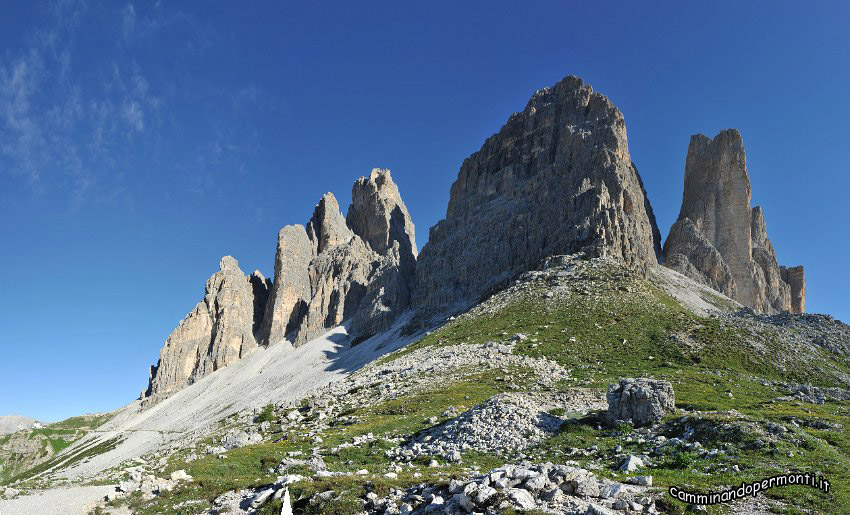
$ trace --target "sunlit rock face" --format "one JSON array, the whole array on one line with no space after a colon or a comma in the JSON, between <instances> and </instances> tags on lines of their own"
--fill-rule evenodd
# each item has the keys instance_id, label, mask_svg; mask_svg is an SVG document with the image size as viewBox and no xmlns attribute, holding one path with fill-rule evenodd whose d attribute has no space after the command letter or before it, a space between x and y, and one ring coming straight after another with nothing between
<instances>
[{"instance_id":1,"label":"sunlit rock face","mask_svg":"<svg viewBox=\"0 0 850 515\"><path fill-rule=\"evenodd\" d=\"M535 92L523 111L512 115L498 133L489 138L478 151L466 159L452 188L445 219L433 227L417 264L417 285L413 305L429 308L472 302L513 278L518 273L535 268L547 256L584 252L587 256L612 256L637 269L656 264L660 251L660 237L652 210L635 166L630 159L624 117L610 100L576 77L567 77L552 87Z\"/></svg>"},{"instance_id":2,"label":"sunlit rock face","mask_svg":"<svg viewBox=\"0 0 850 515\"><path fill-rule=\"evenodd\" d=\"M758 206L751 208L751 189L746 162L746 154L740 133L736 129L723 130L712 139L700 134L692 136L686 160L684 193L680 213L664 245L664 264L727 295L758 312L771 314L786 311L799 313L805 310L805 289L802 267L794 267L794 272L783 272L777 263L775 251L768 237L763 210ZM794 277L794 288L790 284L790 276Z\"/></svg>"},{"instance_id":3,"label":"sunlit rock face","mask_svg":"<svg viewBox=\"0 0 850 515\"><path fill-rule=\"evenodd\" d=\"M204 376L243 358L258 347L253 332L255 323L255 290L262 301L263 287L255 284L259 278L245 276L234 257L226 256L220 260L219 270L207 280L204 297L170 335L161 351L158 365L151 367L148 389L141 396L146 403L154 403ZM256 308L262 311L266 307L260 303Z\"/></svg>"}]
</instances>

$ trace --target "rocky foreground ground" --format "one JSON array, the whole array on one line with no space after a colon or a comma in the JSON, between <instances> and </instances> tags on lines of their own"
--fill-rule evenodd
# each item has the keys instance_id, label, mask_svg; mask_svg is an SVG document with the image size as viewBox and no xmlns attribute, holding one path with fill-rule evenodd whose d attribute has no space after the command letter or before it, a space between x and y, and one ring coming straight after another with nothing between
<instances>
[{"instance_id":1,"label":"rocky foreground ground","mask_svg":"<svg viewBox=\"0 0 850 515\"><path fill-rule=\"evenodd\" d=\"M611 260L570 256L551 259L479 305L418 336L411 343L298 398L237 413L91 478L99 483L113 485L101 511L149 513L280 513L288 491L295 513L500 513L518 511L561 513L642 513L682 511L689 508L665 493L670 485L703 492L796 470L822 474L834 483L830 494L803 487L780 487L734 505L735 512L844 509L850 493L846 401L850 396L846 357L850 331L845 324L817 315L757 315L669 270L663 278L648 280ZM12 488L25 491L40 483L22 480ZM423 322L413 319L407 330L416 332Z\"/></svg>"}]
</instances>

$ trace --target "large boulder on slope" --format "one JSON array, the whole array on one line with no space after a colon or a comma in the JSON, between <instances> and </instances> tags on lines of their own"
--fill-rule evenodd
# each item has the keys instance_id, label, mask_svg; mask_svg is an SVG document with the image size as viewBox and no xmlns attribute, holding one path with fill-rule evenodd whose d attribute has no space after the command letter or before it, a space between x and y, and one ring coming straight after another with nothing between
<instances>
[{"instance_id":1,"label":"large boulder on slope","mask_svg":"<svg viewBox=\"0 0 850 515\"><path fill-rule=\"evenodd\" d=\"M675 410L675 399L672 384L668 381L643 378L626 378L621 380L616 384L610 385L607 392L608 408L606 419L610 425L621 421L630 423L637 427L651 425L661 420L664 414Z\"/></svg>"}]
</instances>

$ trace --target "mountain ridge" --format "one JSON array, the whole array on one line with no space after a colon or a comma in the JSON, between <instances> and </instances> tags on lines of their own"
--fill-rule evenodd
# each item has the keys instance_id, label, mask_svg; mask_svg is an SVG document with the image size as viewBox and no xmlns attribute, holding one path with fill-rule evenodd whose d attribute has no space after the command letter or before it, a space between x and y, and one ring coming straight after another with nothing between
<instances>
[{"instance_id":1,"label":"mountain ridge","mask_svg":"<svg viewBox=\"0 0 850 515\"><path fill-rule=\"evenodd\" d=\"M498 513L516 509L563 513L662 512L686 506L663 495L666 487L685 484L714 489L742 476L758 478L802 462L822 463L840 493L837 506L850 508L850 485L840 475L850 464L850 449L843 440L823 438L819 430L841 430L839 401L850 399L850 328L824 315L805 315L805 279L802 267L779 267L760 207L750 207L751 193L742 138L734 129L713 138L694 135L686 162L682 210L664 245L643 182L630 156L624 118L612 101L572 75L540 91L460 166L444 219L431 228L428 243L417 253L414 223L388 170L376 169L353 184L351 206L344 217L332 192L322 196L306 225L287 225L278 233L274 277L246 273L227 255L206 285L204 298L168 339L142 397L17 481L117 481L117 495L101 506L155 513L197 508L207 512L278 513L291 487L296 513ZM778 510L833 506L824 494L771 498L767 505ZM733 504L737 511L757 513L761 505Z\"/></svg>"},{"instance_id":2,"label":"mountain ridge","mask_svg":"<svg viewBox=\"0 0 850 515\"><path fill-rule=\"evenodd\" d=\"M519 274L537 266L547 256L582 252L589 257L614 256L630 267L646 270L660 262L741 302L757 312L805 311L805 275L802 267L779 267L760 207L750 208L751 192L742 138L737 130L723 131L713 139L694 134L687 154L682 209L663 246L652 207L636 165L631 160L624 116L609 99L575 76L568 76L552 86L535 91L522 111L511 114L504 126L463 162L451 192L445 218L430 229L428 243L417 253L414 224L389 171L377 169L353 183L350 210L344 217L333 193L324 194L306 225L287 225L278 233L274 277L267 281L258 271L247 279L253 289L231 299L206 291L207 316L197 331L185 329L183 322L168 339L142 397L149 404L260 347L286 340L298 346L338 324L349 322L354 339L364 339L385 329L411 305L421 318L462 309L504 286ZM217 315L210 311L210 304L221 305L221 317L246 321L223 325L225 331L235 330L237 340L221 348L231 349L211 362L194 342L196 331L211 341ZM219 343L210 342L210 353L221 352ZM233 283L244 283L240 269ZM254 320L250 332L246 320Z\"/></svg>"}]
</instances>

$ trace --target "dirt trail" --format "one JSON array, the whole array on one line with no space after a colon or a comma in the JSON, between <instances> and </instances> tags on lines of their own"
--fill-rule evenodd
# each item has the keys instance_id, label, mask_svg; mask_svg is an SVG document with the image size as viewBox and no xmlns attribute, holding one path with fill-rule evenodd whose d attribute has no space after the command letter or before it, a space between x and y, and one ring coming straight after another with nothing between
<instances>
[{"instance_id":1,"label":"dirt trail","mask_svg":"<svg viewBox=\"0 0 850 515\"><path fill-rule=\"evenodd\" d=\"M55 515L59 513L66 515L87 515L94 505L106 495L115 491L115 486L84 486L80 487L58 488L35 493L9 500L0 500L0 515Z\"/></svg>"}]
</instances>

